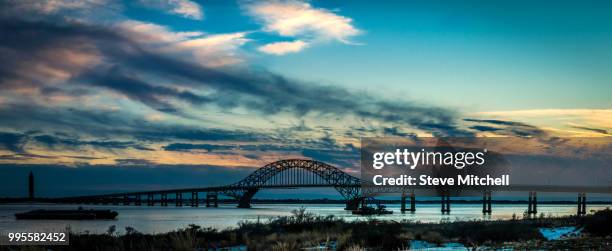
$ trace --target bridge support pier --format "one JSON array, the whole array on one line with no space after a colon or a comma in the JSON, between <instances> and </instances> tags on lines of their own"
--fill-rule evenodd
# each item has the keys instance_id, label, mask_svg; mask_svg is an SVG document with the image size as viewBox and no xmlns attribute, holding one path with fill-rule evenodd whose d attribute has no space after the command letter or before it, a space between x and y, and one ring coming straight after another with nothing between
<instances>
[{"instance_id":1,"label":"bridge support pier","mask_svg":"<svg viewBox=\"0 0 612 251\"><path fill-rule=\"evenodd\" d=\"M491 214L492 212L491 204L492 198L492 196L491 191L484 191L483 198L483 211L482 209L483 214Z\"/></svg>"},{"instance_id":2,"label":"bridge support pier","mask_svg":"<svg viewBox=\"0 0 612 251\"><path fill-rule=\"evenodd\" d=\"M355 210L359 209L359 207L362 201L366 199L363 198L355 198L351 199L348 199L346 202L345 210Z\"/></svg>"},{"instance_id":3,"label":"bridge support pier","mask_svg":"<svg viewBox=\"0 0 612 251\"><path fill-rule=\"evenodd\" d=\"M252 198L258 190L259 189L248 189L250 190L246 190L239 199L237 208L251 208L251 200Z\"/></svg>"},{"instance_id":4,"label":"bridge support pier","mask_svg":"<svg viewBox=\"0 0 612 251\"><path fill-rule=\"evenodd\" d=\"M124 197L123 195L123 205L128 205L130 204L130 200L129 196L125 195Z\"/></svg>"},{"instance_id":5,"label":"bridge support pier","mask_svg":"<svg viewBox=\"0 0 612 251\"><path fill-rule=\"evenodd\" d=\"M412 192L410 197L411 205L410 210L411 212L415 212L416 210L416 203L415 194L416 193Z\"/></svg>"},{"instance_id":6,"label":"bridge support pier","mask_svg":"<svg viewBox=\"0 0 612 251\"><path fill-rule=\"evenodd\" d=\"M401 198L401 212L405 212L406 210L406 194L404 193L402 193Z\"/></svg>"},{"instance_id":7,"label":"bridge support pier","mask_svg":"<svg viewBox=\"0 0 612 251\"><path fill-rule=\"evenodd\" d=\"M586 194L584 193L579 193L578 196L578 201L577 206L578 204L577 212L577 216L581 216L586 215Z\"/></svg>"},{"instance_id":8,"label":"bridge support pier","mask_svg":"<svg viewBox=\"0 0 612 251\"><path fill-rule=\"evenodd\" d=\"M450 196L447 194L443 193L442 195L441 202L441 211L443 214L446 213L450 213Z\"/></svg>"},{"instance_id":9,"label":"bridge support pier","mask_svg":"<svg viewBox=\"0 0 612 251\"><path fill-rule=\"evenodd\" d=\"M537 213L537 196L535 191L530 191L529 194L528 206L528 210L527 212L529 216L538 214Z\"/></svg>"},{"instance_id":10,"label":"bridge support pier","mask_svg":"<svg viewBox=\"0 0 612 251\"><path fill-rule=\"evenodd\" d=\"M176 193L175 198L175 206L178 207L182 207L183 201L182 197L182 193Z\"/></svg>"},{"instance_id":11,"label":"bridge support pier","mask_svg":"<svg viewBox=\"0 0 612 251\"><path fill-rule=\"evenodd\" d=\"M198 207L199 205L199 203L198 192L192 192L191 195L191 207Z\"/></svg>"},{"instance_id":12,"label":"bridge support pier","mask_svg":"<svg viewBox=\"0 0 612 251\"><path fill-rule=\"evenodd\" d=\"M401 212L409 211L413 213L416 211L415 198L415 193L413 192L411 192L410 197L410 207L408 210L406 207L406 196L403 192L401 201L402 203L401 208Z\"/></svg>"},{"instance_id":13,"label":"bridge support pier","mask_svg":"<svg viewBox=\"0 0 612 251\"><path fill-rule=\"evenodd\" d=\"M217 193L207 193L206 198L206 207L218 207L218 197Z\"/></svg>"},{"instance_id":14,"label":"bridge support pier","mask_svg":"<svg viewBox=\"0 0 612 251\"><path fill-rule=\"evenodd\" d=\"M154 199L153 201L154 197L153 199L154 195L152 194L147 194L147 205L150 206L154 206Z\"/></svg>"},{"instance_id":15,"label":"bridge support pier","mask_svg":"<svg viewBox=\"0 0 612 251\"><path fill-rule=\"evenodd\" d=\"M162 193L161 196L161 203L160 201L161 206L167 206L168 204L167 199L167 195L166 193Z\"/></svg>"},{"instance_id":16,"label":"bridge support pier","mask_svg":"<svg viewBox=\"0 0 612 251\"><path fill-rule=\"evenodd\" d=\"M138 194L134 197L136 197L135 200L135 205L140 206L141 204L141 196L142 195Z\"/></svg>"}]
</instances>

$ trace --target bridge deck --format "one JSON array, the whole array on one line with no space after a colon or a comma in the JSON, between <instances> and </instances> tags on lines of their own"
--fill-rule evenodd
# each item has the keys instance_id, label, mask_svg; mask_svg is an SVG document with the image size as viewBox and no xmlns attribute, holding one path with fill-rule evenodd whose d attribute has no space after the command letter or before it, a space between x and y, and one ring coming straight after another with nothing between
<instances>
[{"instance_id":1,"label":"bridge deck","mask_svg":"<svg viewBox=\"0 0 612 251\"><path fill-rule=\"evenodd\" d=\"M118 193L85 196L69 197L65 197L61 199L84 199L101 198L118 197L142 195L156 194L172 194L181 193L204 192L221 192L231 190L266 189L287 189L310 188L336 187L334 185L328 184L301 184L299 185L278 185L256 186L242 187L228 186L224 186L197 188L188 188L161 190ZM541 185L537 186L531 185L512 185L514 186L496 187L462 187L460 191L493 191L516 192L524 191L525 192L533 191L537 192L560 193L587 193L608 194L612 194L612 187L577 186L561 186ZM408 188L408 190L422 191L436 189L434 188L417 188ZM362 187L359 185L348 185L351 187Z\"/></svg>"},{"instance_id":2,"label":"bridge deck","mask_svg":"<svg viewBox=\"0 0 612 251\"><path fill-rule=\"evenodd\" d=\"M348 174L337 168L319 161L303 159L289 159L274 162L256 170L251 174L240 181L231 185L197 188L188 188L132 192L116 193L97 195L57 198L60 200L75 201L91 199L103 199L144 195L150 197L157 195L192 193L192 197L197 197L197 193L204 192L216 192L236 198L242 197L246 199L245 204L253 197L256 192L262 189L282 189L303 188L334 187L346 200L352 200L363 196L363 191L378 193L388 191L389 187L372 187L370 183ZM500 191L517 192L522 191L535 192L568 193L566 192L585 193L612 194L612 186L571 186L549 185L513 185L509 186L491 186L487 187L481 186L443 187L408 187L402 188L408 191L412 190L419 191L438 191L442 190L449 191ZM393 187L394 191L401 191L401 187Z\"/></svg>"}]
</instances>

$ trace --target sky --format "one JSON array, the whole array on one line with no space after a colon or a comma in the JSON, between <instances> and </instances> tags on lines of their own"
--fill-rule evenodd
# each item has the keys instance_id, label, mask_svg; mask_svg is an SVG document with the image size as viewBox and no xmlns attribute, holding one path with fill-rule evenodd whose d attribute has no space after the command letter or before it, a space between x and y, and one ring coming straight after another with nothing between
<instances>
[{"instance_id":1,"label":"sky","mask_svg":"<svg viewBox=\"0 0 612 251\"><path fill-rule=\"evenodd\" d=\"M612 3L605 1L404 1L238 1L140 0L136 1L92 0L83 1L61 0L35 1L0 0L0 129L0 167L2 171L0 195L21 195L27 172L37 170L41 179L48 194L197 186L235 181L267 163L288 158L310 158L331 164L358 176L360 138L378 136L461 136L608 137L612 134L612 25Z\"/></svg>"}]
</instances>

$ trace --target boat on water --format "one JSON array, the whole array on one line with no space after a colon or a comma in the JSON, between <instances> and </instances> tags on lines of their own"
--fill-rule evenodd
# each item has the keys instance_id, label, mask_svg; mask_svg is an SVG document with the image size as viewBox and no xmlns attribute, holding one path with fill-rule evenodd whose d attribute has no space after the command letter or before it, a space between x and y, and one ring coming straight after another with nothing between
<instances>
[{"instance_id":1,"label":"boat on water","mask_svg":"<svg viewBox=\"0 0 612 251\"><path fill-rule=\"evenodd\" d=\"M46 209L35 210L23 213L19 213L15 214L16 219L20 220L27 219L51 219L74 220L109 220L117 218L118 213L114 211L108 210L96 210L90 209L88 210L80 208L76 210L44 210Z\"/></svg>"},{"instance_id":2,"label":"boat on water","mask_svg":"<svg viewBox=\"0 0 612 251\"><path fill-rule=\"evenodd\" d=\"M377 207L376 208L368 206L363 206L356 210L352 210L352 214L361 215L378 215L391 214L394 212L390 210L389 209L388 211L384 205L377 205Z\"/></svg>"}]
</instances>

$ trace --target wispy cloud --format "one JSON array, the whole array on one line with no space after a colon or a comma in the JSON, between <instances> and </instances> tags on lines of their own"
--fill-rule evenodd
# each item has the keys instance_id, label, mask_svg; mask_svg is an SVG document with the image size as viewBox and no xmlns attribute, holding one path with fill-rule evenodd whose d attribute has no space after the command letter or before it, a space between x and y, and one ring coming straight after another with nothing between
<instances>
[{"instance_id":1,"label":"wispy cloud","mask_svg":"<svg viewBox=\"0 0 612 251\"><path fill-rule=\"evenodd\" d=\"M109 5L113 0L47 0L43 1L33 0L7 0L10 4L12 6L19 11L35 11L47 14L50 14L66 10L91 10L91 9Z\"/></svg>"},{"instance_id":2,"label":"wispy cloud","mask_svg":"<svg viewBox=\"0 0 612 251\"><path fill-rule=\"evenodd\" d=\"M5 132L0 141L5 164L9 157L32 160L39 156L49 156L34 163L145 163L139 159L157 163L207 163L245 165L289 157L312 157L352 167L358 158L353 145L335 138L347 135L330 129L296 130L279 125L256 127L246 121L269 124L268 119L279 119L283 121L326 120L343 126L343 121L353 121L379 128L371 133L409 136L416 131L436 135L472 135L460 127L457 111L416 102L388 100L364 92L331 85L300 80L234 61L242 59L241 47L250 41L248 32L212 34L201 31L177 31L158 24L129 20L107 23L85 22L52 18L35 20L0 17L0 34L12 34L0 37L0 60L6 63L0 65L0 96L3 100L0 106L0 131ZM299 39L292 42L271 44L265 49L278 54L302 50L309 42ZM241 145L218 154L193 151L212 142L220 146ZM333 37L331 31L313 31L327 28L311 24L301 27L318 36L331 36L325 39L339 40L348 36ZM212 126L211 114L222 113L228 120ZM335 13L308 7L325 18ZM195 148L181 151L164 150L164 146L179 148ZM167 119L151 119L151 115L162 116ZM295 31L294 35L309 37L304 33ZM349 19L329 19L337 22Z\"/></svg>"},{"instance_id":3,"label":"wispy cloud","mask_svg":"<svg viewBox=\"0 0 612 251\"><path fill-rule=\"evenodd\" d=\"M297 41L287 42L276 42L267 44L259 47L258 50L265 53L269 54L280 55L285 55L285 54L298 52L306 48L309 45L305 42L300 40L295 40Z\"/></svg>"},{"instance_id":4,"label":"wispy cloud","mask_svg":"<svg viewBox=\"0 0 612 251\"><path fill-rule=\"evenodd\" d=\"M531 109L529 110L520 110L500 111L480 112L474 115L489 118L516 121L524 121L531 124L536 124L554 130L563 135L581 135L586 133L584 132L581 133L571 129L579 129L593 133L598 133L606 130L612 127L612 109ZM588 130L588 128L597 130Z\"/></svg>"},{"instance_id":5,"label":"wispy cloud","mask_svg":"<svg viewBox=\"0 0 612 251\"><path fill-rule=\"evenodd\" d=\"M570 126L573 128L584 130L597 133L599 134L610 135L611 133L604 129L599 128L595 128L582 126Z\"/></svg>"},{"instance_id":6,"label":"wispy cloud","mask_svg":"<svg viewBox=\"0 0 612 251\"><path fill-rule=\"evenodd\" d=\"M313 7L310 3L299 1L288 0L290 1L272 1L251 3L246 6L247 12L262 23L264 31L277 34L284 37L292 37L300 39L293 42L274 42L260 47L260 51L267 53L278 55L282 55L291 52L296 52L305 48L307 44L331 41L338 41L347 44L355 43L351 39L363 32L354 26L351 18L339 15L326 9Z\"/></svg>"},{"instance_id":7,"label":"wispy cloud","mask_svg":"<svg viewBox=\"0 0 612 251\"><path fill-rule=\"evenodd\" d=\"M364 92L291 78L246 64L237 65L243 58L242 46L251 41L248 32L236 32L213 34L197 30L177 30L154 23L122 19L111 22L85 22L51 18L23 19L12 16L0 21L0 33L13 35L0 37L1 60L7 63L0 65L1 129L7 133L2 140L3 155L8 151L13 157L34 159L38 156L54 157L39 161L46 163L68 162L113 163L208 163L240 165L257 163L291 156L316 158L344 166L354 166L358 158L352 141L337 137L345 137L352 127L345 127L342 132L313 125L312 130L304 130L304 119L334 121L342 128L343 121L352 121L373 128L358 135L385 135L412 136L418 133L449 136L465 136L473 133L462 128L456 110L408 101L387 100ZM269 19L261 19L267 31L296 38L291 41L274 42L260 47L261 51L278 55L300 51L314 43L326 41L350 42L360 31L352 26L352 19L300 2L269 2L255 4L262 15L275 8L292 12L290 16L273 16ZM209 113L219 112L230 118L236 110L251 120L261 122L271 118L302 121L301 129L277 127L252 128L242 117L226 121L222 128L209 125ZM202 154L201 149L213 146L225 150ZM90 105L93 96L98 102ZM113 109L101 106L111 104Z\"/></svg>"},{"instance_id":8,"label":"wispy cloud","mask_svg":"<svg viewBox=\"0 0 612 251\"><path fill-rule=\"evenodd\" d=\"M332 115L340 117L352 116L389 123L400 123L422 130L445 134L459 132L454 123L455 112L447 109L403 101L388 101L364 93L354 92L343 88L299 81L266 71L240 68L228 69L218 69L204 66L177 56L165 54L133 40L130 35L116 33L106 28L84 25L61 26L50 24L19 22L3 22L2 29L17 29L28 31L21 34L38 34L36 43L26 44L17 41L32 39L28 37L7 41L2 46L18 49L24 58L36 58L28 54L52 43L57 48L72 48L72 44L88 45L97 50L104 59L103 63L70 79L76 85L93 84L107 88L150 106L155 109L172 112L175 107L157 97L171 97L176 101L195 103L209 103L224 109L239 107L264 114L290 113L299 117L309 114L320 115ZM0 68L10 76L27 65L5 65ZM58 58L43 58L36 62L52 62Z\"/></svg>"},{"instance_id":9,"label":"wispy cloud","mask_svg":"<svg viewBox=\"0 0 612 251\"><path fill-rule=\"evenodd\" d=\"M534 137L541 137L546 136L546 132L539 127L520 122L504 120L488 119L464 119L464 121L478 123L478 124L470 127L471 129L483 132L495 132L496 134L503 135L523 137L533 136ZM484 126L480 124L485 124Z\"/></svg>"},{"instance_id":10,"label":"wispy cloud","mask_svg":"<svg viewBox=\"0 0 612 251\"><path fill-rule=\"evenodd\" d=\"M187 0L139 0L142 4L148 7L154 8L168 12L168 13L183 16L183 17L192 19L199 20L203 19L204 15L203 11L200 5L195 2Z\"/></svg>"},{"instance_id":11,"label":"wispy cloud","mask_svg":"<svg viewBox=\"0 0 612 251\"><path fill-rule=\"evenodd\" d=\"M192 60L206 66L217 67L236 64L243 61L241 54L238 49L251 40L247 38L248 32L241 32L214 34L208 34L200 31L178 32L172 31L167 27L151 23L132 20L126 20L117 25L129 38L150 50L160 53L169 54L182 57L188 57Z\"/></svg>"},{"instance_id":12,"label":"wispy cloud","mask_svg":"<svg viewBox=\"0 0 612 251\"><path fill-rule=\"evenodd\" d=\"M23 147L25 143L26 139L25 135L20 133L6 132L0 132L0 149L2 149L10 151L16 153L24 153L24 149Z\"/></svg>"}]
</instances>

